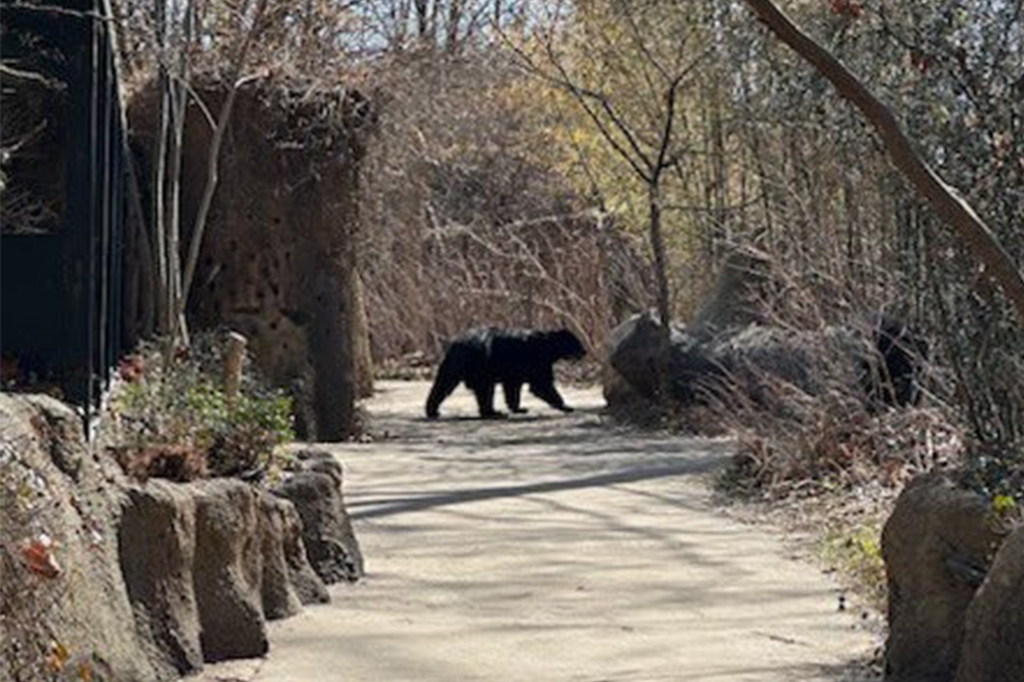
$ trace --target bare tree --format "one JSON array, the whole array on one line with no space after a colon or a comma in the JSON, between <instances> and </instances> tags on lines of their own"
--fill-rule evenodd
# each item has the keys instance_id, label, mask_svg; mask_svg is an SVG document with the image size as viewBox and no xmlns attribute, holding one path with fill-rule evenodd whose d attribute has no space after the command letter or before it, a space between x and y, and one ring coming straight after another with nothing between
<instances>
[{"instance_id":1,"label":"bare tree","mask_svg":"<svg viewBox=\"0 0 1024 682\"><path fill-rule=\"evenodd\" d=\"M953 225L972 252L985 266L987 274L1001 287L1016 309L1019 322L1024 322L1024 277L992 231L959 193L943 181L915 150L891 110L854 76L842 63L803 32L769 0L745 0L769 29L827 78L842 96L859 108L881 137L894 163L918 192L926 199L943 219Z\"/></svg>"},{"instance_id":2,"label":"bare tree","mask_svg":"<svg viewBox=\"0 0 1024 682\"><path fill-rule=\"evenodd\" d=\"M0 224L5 234L30 234L45 233L54 227L58 220L58 191L49 183L39 182L45 178L36 178L36 186L22 181L15 169L20 163L22 172L35 164L35 158L40 155L41 142L56 135L52 121L47 117L45 109L58 93L64 90L64 84L33 71L20 68L8 63L0 63L0 82L4 90L5 103L3 128L0 132ZM40 184L50 191L48 196L40 196Z\"/></svg>"},{"instance_id":3,"label":"bare tree","mask_svg":"<svg viewBox=\"0 0 1024 682\"><path fill-rule=\"evenodd\" d=\"M159 96L158 122L152 155L151 210L152 237L145 242L154 244L156 249L146 249L154 258L151 268L156 272L155 308L156 331L174 342L189 343L185 310L211 204L217 188L220 152L238 90L260 74L245 74L250 67L253 48L272 19L269 0L255 0L236 9L224 7L233 30L221 53L229 62L225 70L226 94L216 117L192 88L193 59L210 37L200 29L211 7L187 0L183 4L170 7L164 2L155 2L151 9L150 35L156 57L156 79ZM199 209L190 230L190 239L186 252L181 242L181 179L187 109L190 101L199 107L213 132L208 152L207 177ZM123 13L119 17L122 36L129 30ZM183 250L188 256L182 261Z\"/></svg>"},{"instance_id":4,"label":"bare tree","mask_svg":"<svg viewBox=\"0 0 1024 682\"><path fill-rule=\"evenodd\" d=\"M582 20L582 39L588 43L591 62L582 62L579 52L568 58L560 42L564 28L555 23L544 36L539 50L531 50L528 46L514 45L521 64L531 74L568 95L581 109L601 139L643 187L646 198L647 232L652 254L656 296L655 305L662 323L662 341L667 358L672 308L663 224L665 183L670 171L679 167L687 148L678 129L683 91L693 84L697 69L709 54L705 48L693 45L675 23L667 31L663 23L664 14L654 7L628 2L609 7L594 2L577 8L580 13L591 12L591 16ZM600 81L608 74L628 74L632 86L614 91L601 86Z\"/></svg>"}]
</instances>

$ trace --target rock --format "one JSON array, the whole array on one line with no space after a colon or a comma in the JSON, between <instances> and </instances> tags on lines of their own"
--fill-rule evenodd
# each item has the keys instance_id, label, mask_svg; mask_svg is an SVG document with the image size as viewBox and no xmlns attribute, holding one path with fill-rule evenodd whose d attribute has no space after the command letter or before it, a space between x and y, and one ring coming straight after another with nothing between
<instances>
[{"instance_id":1,"label":"rock","mask_svg":"<svg viewBox=\"0 0 1024 682\"><path fill-rule=\"evenodd\" d=\"M332 584L343 580L351 582L358 580L364 573L363 559L342 496L342 467L329 452L313 450L301 450L294 453L297 471L273 490L274 494L289 500L294 504L302 523L302 538L310 564L325 583Z\"/></svg>"},{"instance_id":2,"label":"rock","mask_svg":"<svg viewBox=\"0 0 1024 682\"><path fill-rule=\"evenodd\" d=\"M293 456L297 464L295 471L313 471L328 474L340 490L343 480L343 472L342 465L330 452L311 448L305 448L294 451Z\"/></svg>"},{"instance_id":3,"label":"rock","mask_svg":"<svg viewBox=\"0 0 1024 682\"><path fill-rule=\"evenodd\" d=\"M284 537L286 533L284 511L287 501L270 495L259 495L260 528L260 544L262 559L261 594L261 605L264 616L268 620L285 618L300 611L301 605L298 595L292 586L284 551Z\"/></svg>"},{"instance_id":4,"label":"rock","mask_svg":"<svg viewBox=\"0 0 1024 682\"><path fill-rule=\"evenodd\" d=\"M766 320L765 303L769 298L770 288L773 281L771 256L764 252L748 247L739 247L728 255L711 291L700 307L693 321L693 328L712 332L732 327L742 327L754 324L763 324Z\"/></svg>"},{"instance_id":5,"label":"rock","mask_svg":"<svg viewBox=\"0 0 1024 682\"><path fill-rule=\"evenodd\" d=\"M155 645L138 634L119 562L119 541L117 532L123 476L115 464L90 451L85 441L81 419L71 408L48 396L0 394L0 540L3 575L0 582L4 614L0 676L15 679L49 679L44 652L50 651L53 642L66 647L72 662L79 661L107 682L152 682L170 677L170 669L150 660ZM27 563L29 553L36 561Z\"/></svg>"},{"instance_id":6,"label":"rock","mask_svg":"<svg viewBox=\"0 0 1024 682\"><path fill-rule=\"evenodd\" d=\"M757 325L727 329L717 332L683 330L675 327L671 331L668 365L673 400L683 405L701 404L739 392L746 401L775 409L778 385L785 384L810 396L819 395L832 385L858 387L857 363L851 353L857 346L849 339L830 330L819 332L801 332ZM632 317L611 332L607 359L617 378L623 380L638 394L650 398L655 395L661 326L649 313ZM610 403L619 396L629 396L619 386L605 393Z\"/></svg>"},{"instance_id":7,"label":"rock","mask_svg":"<svg viewBox=\"0 0 1024 682\"><path fill-rule=\"evenodd\" d=\"M829 361L833 356L823 335L810 332L801 332L757 325L751 325L718 335L707 344L708 361L726 372L733 382L738 382L755 402L771 400L770 385L781 380L809 395L818 395L826 388L830 372ZM839 361L845 363L845 358Z\"/></svg>"},{"instance_id":8,"label":"rock","mask_svg":"<svg viewBox=\"0 0 1024 682\"><path fill-rule=\"evenodd\" d=\"M638 394L647 398L654 398L658 390L659 360L662 344L662 328L652 313L643 313L629 318L610 332L608 347L608 362L612 370ZM668 366L671 382L670 386L675 399L685 405L697 401L701 381L721 378L722 372L703 354L695 351L698 340L677 328L672 328L671 333ZM627 392L619 390L606 397L614 399L616 393L627 396Z\"/></svg>"},{"instance_id":9,"label":"rock","mask_svg":"<svg viewBox=\"0 0 1024 682\"><path fill-rule=\"evenodd\" d=\"M288 500L267 494L259 494L262 565L261 597L264 616L268 619L280 619L296 614L303 604L328 602L329 596L325 586L309 564L301 536L301 522L293 504Z\"/></svg>"},{"instance_id":10,"label":"rock","mask_svg":"<svg viewBox=\"0 0 1024 682\"><path fill-rule=\"evenodd\" d=\"M330 601L330 596L323 581L310 564L303 540L302 522L295 507L290 501L281 499L284 525L283 552L287 567L289 580L301 604L326 603Z\"/></svg>"},{"instance_id":11,"label":"rock","mask_svg":"<svg viewBox=\"0 0 1024 682\"><path fill-rule=\"evenodd\" d=\"M967 610L961 658L955 682L1019 682L1024 679L1024 527L1018 527L1001 545L984 581Z\"/></svg>"},{"instance_id":12,"label":"rock","mask_svg":"<svg viewBox=\"0 0 1024 682\"><path fill-rule=\"evenodd\" d=\"M1001 538L990 522L988 505L981 496L958 488L941 474L933 473L914 479L901 494L882 534L882 550L889 586L889 632L885 656L886 680L890 682L945 682L954 680L964 634L964 617L981 577L988 568L990 554Z\"/></svg>"},{"instance_id":13,"label":"rock","mask_svg":"<svg viewBox=\"0 0 1024 682\"><path fill-rule=\"evenodd\" d=\"M179 675L198 668L206 661L262 655L267 647L264 619L286 618L300 611L302 603L322 603L328 600L326 588L308 563L301 538L301 525L297 512L289 501L270 495L234 479L218 479L183 485L157 480L129 488L121 529L121 565L140 631L156 644L160 660L169 662Z\"/></svg>"},{"instance_id":14,"label":"rock","mask_svg":"<svg viewBox=\"0 0 1024 682\"><path fill-rule=\"evenodd\" d=\"M215 479L188 484L194 495L196 519L196 546L193 577L201 630L201 642L204 660L211 662L235 658L262 656L268 651L268 643L261 599L262 560L257 493L249 484L233 479Z\"/></svg>"},{"instance_id":15,"label":"rock","mask_svg":"<svg viewBox=\"0 0 1024 682\"><path fill-rule=\"evenodd\" d=\"M129 484L112 456L92 454L84 442L81 420L70 408L46 396L0 396L0 567L3 571L0 593L4 601L4 633L0 679L49 679L44 652L57 644L67 649L71 665L86 664L95 678L111 682L160 682L197 671L206 662L260 656L267 652L265 619L293 615L303 604L328 601L327 589L310 565L302 539L302 522L292 503L234 479L215 479L183 484L158 479ZM319 550L324 568L350 580L362 573L362 563L341 498L342 469L329 457L315 454L302 460L306 476L317 477L321 503L313 505L324 527L316 531L324 544ZM338 546L330 562L331 541Z\"/></svg>"},{"instance_id":16,"label":"rock","mask_svg":"<svg viewBox=\"0 0 1024 682\"><path fill-rule=\"evenodd\" d=\"M606 369L603 375L603 393L610 406L637 395L653 399L656 389L655 381L659 343L657 337L659 326L651 312L631 316L610 331L606 344Z\"/></svg>"},{"instance_id":17,"label":"rock","mask_svg":"<svg viewBox=\"0 0 1024 682\"><path fill-rule=\"evenodd\" d=\"M796 330L770 325L772 296L778 284L770 256L754 249L740 248L729 254L714 286L688 328L671 327L666 359L662 324L652 313L636 314L611 331L608 340L605 396L611 408L625 407L638 396L652 400L662 388L666 372L672 399L680 405L753 406L784 415L783 394L794 395L796 402L834 390L839 394L856 394L865 407L876 409L917 404L928 355L928 341L898 318L882 313L848 326L809 330Z\"/></svg>"},{"instance_id":18,"label":"rock","mask_svg":"<svg viewBox=\"0 0 1024 682\"><path fill-rule=\"evenodd\" d=\"M198 609L193 584L193 565L195 557L195 508L190 488L159 480L153 480L145 485L128 487L121 524L118 529L121 571L133 606L137 626L145 638L153 641L158 652L157 659L167 664L179 676L202 668L203 660L200 638Z\"/></svg>"},{"instance_id":19,"label":"rock","mask_svg":"<svg viewBox=\"0 0 1024 682\"><path fill-rule=\"evenodd\" d=\"M613 367L609 361L605 360L601 366L601 382L604 399L609 406L618 406L630 404L643 399L627 380Z\"/></svg>"}]
</instances>

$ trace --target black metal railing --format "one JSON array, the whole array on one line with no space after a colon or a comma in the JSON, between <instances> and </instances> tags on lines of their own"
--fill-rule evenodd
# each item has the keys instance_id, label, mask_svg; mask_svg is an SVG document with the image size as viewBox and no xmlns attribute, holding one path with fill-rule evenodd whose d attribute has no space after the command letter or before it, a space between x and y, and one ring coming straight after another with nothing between
<instances>
[{"instance_id":1,"label":"black metal railing","mask_svg":"<svg viewBox=\"0 0 1024 682\"><path fill-rule=\"evenodd\" d=\"M20 103L46 101L41 122L33 129L45 131L16 148L4 170L7 185L0 193L0 202L13 193L59 193L41 200L59 208L56 219L39 231L23 232L16 225L0 223L0 344L6 363L5 390L48 390L79 406L87 419L94 413L125 343L122 333L122 301L124 293L124 149L115 65L103 3L95 0L52 0L42 3L0 1L0 59L23 77L12 77L6 69L0 81L0 128L6 112L17 111ZM4 130L4 145L18 131ZM48 188L39 177L59 179Z\"/></svg>"}]
</instances>

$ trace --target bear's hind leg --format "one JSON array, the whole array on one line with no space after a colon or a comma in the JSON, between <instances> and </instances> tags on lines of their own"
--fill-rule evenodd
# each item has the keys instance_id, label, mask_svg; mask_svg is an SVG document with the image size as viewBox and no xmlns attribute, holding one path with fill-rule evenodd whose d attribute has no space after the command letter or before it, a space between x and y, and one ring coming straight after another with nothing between
<instances>
[{"instance_id":1,"label":"bear's hind leg","mask_svg":"<svg viewBox=\"0 0 1024 682\"><path fill-rule=\"evenodd\" d=\"M528 412L528 410L520 406L522 382L510 380L502 383L503 389L507 406L510 412L519 414Z\"/></svg>"},{"instance_id":2,"label":"bear's hind leg","mask_svg":"<svg viewBox=\"0 0 1024 682\"><path fill-rule=\"evenodd\" d=\"M462 379L462 371L461 364L457 358L453 358L451 354L447 354L442 362L429 395L426 405L426 415L428 419L436 419L439 415L439 409L444 400L453 392Z\"/></svg>"}]
</instances>

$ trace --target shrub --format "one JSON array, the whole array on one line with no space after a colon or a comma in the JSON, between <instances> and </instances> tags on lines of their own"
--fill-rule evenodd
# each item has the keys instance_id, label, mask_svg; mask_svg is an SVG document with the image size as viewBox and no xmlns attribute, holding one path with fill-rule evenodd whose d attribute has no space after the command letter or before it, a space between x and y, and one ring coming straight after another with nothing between
<instances>
[{"instance_id":1,"label":"shrub","mask_svg":"<svg viewBox=\"0 0 1024 682\"><path fill-rule=\"evenodd\" d=\"M111 447L127 474L142 480L154 476L188 481L203 475L260 477L269 469L275 446L294 438L292 400L282 391L267 387L254 373L252 366L246 361L239 394L231 401L222 388L223 353L216 334L202 334L188 350L162 351L147 345L121 363L120 370L121 380L115 388L112 404L113 416L118 425Z\"/></svg>"}]
</instances>

